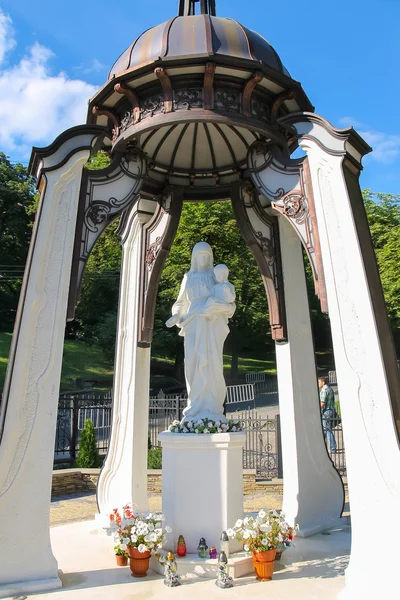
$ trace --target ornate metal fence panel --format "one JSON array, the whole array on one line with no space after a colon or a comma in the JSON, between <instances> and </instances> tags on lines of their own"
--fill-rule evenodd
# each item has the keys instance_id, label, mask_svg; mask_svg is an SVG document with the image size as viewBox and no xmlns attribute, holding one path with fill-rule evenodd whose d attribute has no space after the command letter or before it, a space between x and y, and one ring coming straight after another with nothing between
<instances>
[{"instance_id":1,"label":"ornate metal fence panel","mask_svg":"<svg viewBox=\"0 0 400 600\"><path fill-rule=\"evenodd\" d=\"M243 469L254 469L256 472L256 477L260 479L283 478L281 445L280 438L280 419L279 414L273 419L259 415L254 409L235 413L235 418L238 419L243 429L246 433L246 440L245 447L243 451Z\"/></svg>"},{"instance_id":2,"label":"ornate metal fence panel","mask_svg":"<svg viewBox=\"0 0 400 600\"><path fill-rule=\"evenodd\" d=\"M149 441L152 446L159 446L158 434L167 429L173 420L179 420L182 418L182 414L187 402L187 396L170 395L166 395L161 391L156 397L150 397L149 412Z\"/></svg>"},{"instance_id":3,"label":"ornate metal fence panel","mask_svg":"<svg viewBox=\"0 0 400 600\"><path fill-rule=\"evenodd\" d=\"M331 452L330 446L326 438L325 439L326 444L328 453L335 467L341 476L346 476L346 458L341 420L339 417L331 420L330 424L336 443L336 452Z\"/></svg>"},{"instance_id":4,"label":"ornate metal fence panel","mask_svg":"<svg viewBox=\"0 0 400 600\"><path fill-rule=\"evenodd\" d=\"M94 394L67 395L65 394L59 399L55 442L54 463L67 463L71 464L75 461L79 448L81 433L87 419L91 419L94 425L96 434L97 444L100 455L105 455L108 448L108 444L111 432L111 419L112 403L111 394L102 395Z\"/></svg>"},{"instance_id":5,"label":"ornate metal fence panel","mask_svg":"<svg viewBox=\"0 0 400 600\"><path fill-rule=\"evenodd\" d=\"M226 404L238 403L245 402L250 402L254 403L255 396L254 393L254 385L251 383L248 383L240 385L227 386Z\"/></svg>"},{"instance_id":6,"label":"ornate metal fence panel","mask_svg":"<svg viewBox=\"0 0 400 600\"><path fill-rule=\"evenodd\" d=\"M60 396L58 410L54 462L72 464L77 456L80 438L86 419L90 418L94 425L100 455L106 455L111 431L112 398L110 393L104 396L92 394L71 395ZM283 478L281 442L280 417L270 418L252 408L234 413L234 418L239 421L246 434L246 441L243 453L243 469L255 469L257 478L262 479ZM166 430L174 419L180 420L187 401L187 396L167 395L161 392L156 397L150 397L149 410L149 441L152 447L158 445L158 434ZM340 419L331 424L337 447L335 454L328 451L335 466L342 476L346 475L346 464L342 429ZM232 394L231 398L240 398L248 392L241 390L236 394ZM251 386L262 382L257 382Z\"/></svg>"}]
</instances>

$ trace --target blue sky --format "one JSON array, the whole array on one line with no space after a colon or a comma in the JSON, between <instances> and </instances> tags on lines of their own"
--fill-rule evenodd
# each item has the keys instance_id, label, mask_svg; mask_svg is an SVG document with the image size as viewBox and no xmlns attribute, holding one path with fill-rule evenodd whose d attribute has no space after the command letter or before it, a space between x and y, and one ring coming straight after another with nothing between
<instances>
[{"instance_id":1,"label":"blue sky","mask_svg":"<svg viewBox=\"0 0 400 600\"><path fill-rule=\"evenodd\" d=\"M247 27L258 31L274 46L293 78L299 80L318 112L338 127L352 125L374 148L374 153L364 159L365 169L361 177L361 185L379 191L400 194L400 120L398 114L400 83L397 75L400 56L400 0L319 0L274 2L266 0L217 0L217 15L234 18ZM11 160L28 161L31 145L48 145L63 129L85 121L86 101L106 79L108 70L119 55L142 31L176 15L178 0L154 0L147 2L72 0L65 2L58 0L0 0L0 149L10 156Z\"/></svg>"}]
</instances>

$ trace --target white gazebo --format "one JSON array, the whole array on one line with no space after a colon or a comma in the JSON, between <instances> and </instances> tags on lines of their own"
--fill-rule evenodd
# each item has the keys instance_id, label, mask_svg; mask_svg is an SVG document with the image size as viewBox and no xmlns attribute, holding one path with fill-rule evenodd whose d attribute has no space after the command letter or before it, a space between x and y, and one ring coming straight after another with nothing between
<instances>
[{"instance_id":1,"label":"white gazebo","mask_svg":"<svg viewBox=\"0 0 400 600\"><path fill-rule=\"evenodd\" d=\"M63 132L49 147L33 149L30 167L41 194L16 320L0 416L0 597L17 588L22 592L51 589L61 586L50 542L49 511L57 410L65 321L73 318L86 261L98 237L115 218L121 217L119 229L123 251L114 387L113 424L109 452L98 482L99 513L129 500L146 510L147 437L151 340L156 292L163 265L173 241L184 201L232 201L238 224L258 264L268 297L271 332L276 343L284 473L284 510L290 522L300 524L300 535L310 536L339 522L344 498L342 481L327 454L321 428L315 362L302 252L308 253L322 310L329 313L340 396L351 508L352 548L342 600L375 599L381 591L381 576L375 568L372 523L384 518L386 528L395 529L400 520L400 454L399 450L400 398L399 373L378 272L358 180L363 156L371 150L354 129L337 129L316 113L299 83L290 77L276 52L264 38L230 19L216 17L214 0L200 2L200 14L196 14L197 0L181 0L178 16L141 34L113 65L106 83L89 102L87 123ZM395 542L385 554L385 586L396 589L400 551ZM84 170L85 161L98 149L106 149L112 158L110 166L100 171ZM299 146L304 158L290 158Z\"/></svg>"}]
</instances>

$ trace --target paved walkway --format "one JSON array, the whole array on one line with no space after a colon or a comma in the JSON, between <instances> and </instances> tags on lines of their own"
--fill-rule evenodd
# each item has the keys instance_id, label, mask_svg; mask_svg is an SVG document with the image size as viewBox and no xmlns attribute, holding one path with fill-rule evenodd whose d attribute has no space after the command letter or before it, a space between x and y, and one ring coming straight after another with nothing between
<instances>
[{"instance_id":1,"label":"paved walkway","mask_svg":"<svg viewBox=\"0 0 400 600\"><path fill-rule=\"evenodd\" d=\"M56 498L51 502L50 515L50 524L52 527L84 521L93 520L97 511L96 496L90 493L80 493L78 494ZM244 496L244 512L254 512L258 511L262 508L279 510L282 506L283 495L256 493L258 494ZM153 511L161 511L161 495L149 495L149 508ZM349 515L349 510L348 497L346 500L344 515Z\"/></svg>"}]
</instances>

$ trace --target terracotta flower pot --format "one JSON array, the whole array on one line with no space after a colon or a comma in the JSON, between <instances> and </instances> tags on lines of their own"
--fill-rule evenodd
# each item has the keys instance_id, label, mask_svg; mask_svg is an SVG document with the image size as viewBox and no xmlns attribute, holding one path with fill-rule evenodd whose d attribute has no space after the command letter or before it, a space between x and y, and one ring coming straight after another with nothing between
<instances>
[{"instance_id":1,"label":"terracotta flower pot","mask_svg":"<svg viewBox=\"0 0 400 600\"><path fill-rule=\"evenodd\" d=\"M117 566L127 566L128 557L123 555L116 555L116 558Z\"/></svg>"},{"instance_id":2,"label":"terracotta flower pot","mask_svg":"<svg viewBox=\"0 0 400 600\"><path fill-rule=\"evenodd\" d=\"M253 552L252 554L254 570L256 574L256 579L260 581L268 581L272 579L272 575L274 570L274 562L276 554L276 549L260 552Z\"/></svg>"},{"instance_id":3,"label":"terracotta flower pot","mask_svg":"<svg viewBox=\"0 0 400 600\"><path fill-rule=\"evenodd\" d=\"M132 547L128 547L128 551L130 559L130 563L131 575L134 577L146 577L149 566L149 562L151 551L147 551L142 553L137 550L139 549Z\"/></svg>"}]
</instances>

